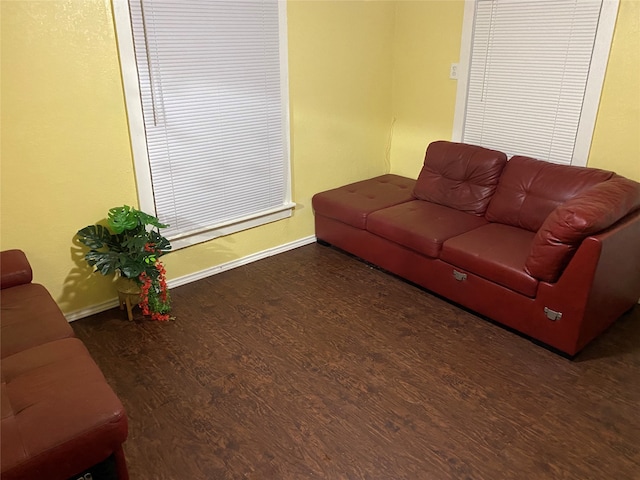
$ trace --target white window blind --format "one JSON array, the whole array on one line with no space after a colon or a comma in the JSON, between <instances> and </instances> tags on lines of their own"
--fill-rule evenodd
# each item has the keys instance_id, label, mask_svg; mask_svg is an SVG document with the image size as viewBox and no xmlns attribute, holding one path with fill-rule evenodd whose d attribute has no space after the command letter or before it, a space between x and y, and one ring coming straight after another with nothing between
<instances>
[{"instance_id":1,"label":"white window blind","mask_svg":"<svg viewBox=\"0 0 640 480\"><path fill-rule=\"evenodd\" d=\"M171 240L216 229L230 233L224 227L245 222L250 226L256 226L256 218L263 217L271 222L274 213L285 211L288 217L293 206L290 199L286 93L286 57L282 59L281 17L277 0L208 0L129 0L129 10L150 176L156 213L161 221L171 226L164 232Z\"/></svg>"},{"instance_id":2,"label":"white window blind","mask_svg":"<svg viewBox=\"0 0 640 480\"><path fill-rule=\"evenodd\" d=\"M501 150L510 155L521 154L558 163L571 164L579 126L602 4L602 0L477 0L476 4L462 141Z\"/></svg>"}]
</instances>

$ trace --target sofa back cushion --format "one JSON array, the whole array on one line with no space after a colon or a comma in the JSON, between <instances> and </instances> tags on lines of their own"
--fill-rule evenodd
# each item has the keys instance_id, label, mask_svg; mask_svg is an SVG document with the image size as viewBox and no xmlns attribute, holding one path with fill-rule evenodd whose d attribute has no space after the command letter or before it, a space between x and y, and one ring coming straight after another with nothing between
<instances>
[{"instance_id":1,"label":"sofa back cushion","mask_svg":"<svg viewBox=\"0 0 640 480\"><path fill-rule=\"evenodd\" d=\"M616 175L610 180L593 186L555 209L546 219L534 238L530 252L525 264L526 271L532 276L542 281L553 282L557 280L584 238L608 228L628 214L640 208L640 184Z\"/></svg>"},{"instance_id":2,"label":"sofa back cushion","mask_svg":"<svg viewBox=\"0 0 640 480\"><path fill-rule=\"evenodd\" d=\"M445 141L437 141L430 144L427 149L423 167L415 185L414 196L418 199L442 205L468 213L480 216L484 215L490 200L495 191L499 179L507 159L504 153L477 146Z\"/></svg>"},{"instance_id":3,"label":"sofa back cushion","mask_svg":"<svg viewBox=\"0 0 640 480\"><path fill-rule=\"evenodd\" d=\"M584 190L613 177L613 172L590 168L555 164L523 156L513 156L504 169L496 191L491 200L486 213L486 220L518 227L537 232L545 220L554 209L577 195Z\"/></svg>"}]
</instances>

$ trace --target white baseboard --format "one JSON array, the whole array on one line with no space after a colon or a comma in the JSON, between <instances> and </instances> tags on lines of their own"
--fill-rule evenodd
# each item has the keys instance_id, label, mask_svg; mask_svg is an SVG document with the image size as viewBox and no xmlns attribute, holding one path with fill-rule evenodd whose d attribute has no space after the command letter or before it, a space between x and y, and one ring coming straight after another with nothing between
<instances>
[{"instance_id":1,"label":"white baseboard","mask_svg":"<svg viewBox=\"0 0 640 480\"><path fill-rule=\"evenodd\" d=\"M64 314L68 322L72 322L76 320L90 316L94 314L114 308L118 306L118 302L117 298L113 298L104 302L82 309L77 310Z\"/></svg>"},{"instance_id":2,"label":"white baseboard","mask_svg":"<svg viewBox=\"0 0 640 480\"><path fill-rule=\"evenodd\" d=\"M316 242L316 237L312 235L275 247L206 269L180 277L172 279L167 282L170 289L212 276L219 273L235 268L297 248ZM112 299L86 308L73 311L65 314L67 321L70 322L96 314L113 308L118 306L118 301L115 297Z\"/></svg>"}]
</instances>

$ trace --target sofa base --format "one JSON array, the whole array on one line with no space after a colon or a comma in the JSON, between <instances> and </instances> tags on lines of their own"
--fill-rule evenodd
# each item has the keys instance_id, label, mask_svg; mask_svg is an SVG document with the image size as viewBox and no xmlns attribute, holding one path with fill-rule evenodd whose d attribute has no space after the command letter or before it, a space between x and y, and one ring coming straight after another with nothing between
<instances>
[{"instance_id":1,"label":"sofa base","mask_svg":"<svg viewBox=\"0 0 640 480\"><path fill-rule=\"evenodd\" d=\"M339 247L323 240L317 239L316 243L326 248L329 248L362 262L368 266L385 274L390 275L406 283L450 304L483 320L531 342L555 354L563 357L569 360L574 360L578 354L569 354L520 331L513 327L495 320L488 316L481 314L462 304L454 301L435 291L429 289L396 273L395 273Z\"/></svg>"},{"instance_id":2,"label":"sofa base","mask_svg":"<svg viewBox=\"0 0 640 480\"><path fill-rule=\"evenodd\" d=\"M90 468L71 477L67 480L123 480L128 478L128 474L122 475L122 465L118 458L125 459L123 454L114 453L106 459Z\"/></svg>"},{"instance_id":3,"label":"sofa base","mask_svg":"<svg viewBox=\"0 0 640 480\"><path fill-rule=\"evenodd\" d=\"M558 282L554 284L541 282L535 298L528 297L468 272L462 271L455 266L438 259L427 257L369 232L321 215L316 211L315 223L316 235L320 242L328 243L414 283L531 338L569 357L575 356L580 350L612 324L617 318L634 305L637 300L628 295L609 295L602 288L617 288L611 283L598 281L603 276L611 277L611 268L618 268L622 262L599 263L601 251L611 239L620 240L623 236L615 232L604 233L600 238L591 237L584 242ZM640 226L640 219L637 215L627 221L633 228L626 228L624 235L633 238ZM550 312L562 312L562 318L555 320L549 318ZM624 229L626 225L620 225L617 229ZM604 297L613 298L603 302Z\"/></svg>"}]
</instances>

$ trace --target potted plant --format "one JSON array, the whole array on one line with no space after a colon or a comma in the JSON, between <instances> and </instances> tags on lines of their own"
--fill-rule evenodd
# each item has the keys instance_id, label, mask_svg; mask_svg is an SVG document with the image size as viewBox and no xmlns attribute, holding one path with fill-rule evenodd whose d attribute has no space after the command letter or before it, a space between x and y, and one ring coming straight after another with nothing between
<instances>
[{"instance_id":1,"label":"potted plant","mask_svg":"<svg viewBox=\"0 0 640 480\"><path fill-rule=\"evenodd\" d=\"M94 267L95 272L105 275L115 275L129 280L139 291L139 303L144 315L150 315L153 320L165 321L169 319L169 313L171 309L170 298L166 282L165 269L160 257L171 249L170 242L159 233L159 229L167 227L155 217L124 204L124 206L111 208L108 212L107 226L97 224L87 226L77 232L78 240L89 248L84 258L90 266ZM131 294L132 290L126 289L127 294Z\"/></svg>"}]
</instances>

